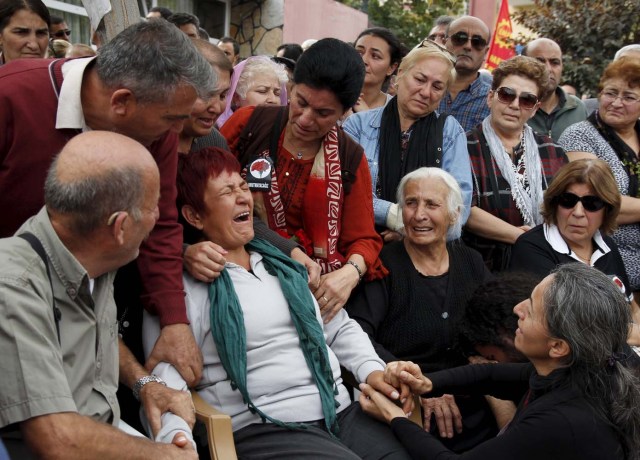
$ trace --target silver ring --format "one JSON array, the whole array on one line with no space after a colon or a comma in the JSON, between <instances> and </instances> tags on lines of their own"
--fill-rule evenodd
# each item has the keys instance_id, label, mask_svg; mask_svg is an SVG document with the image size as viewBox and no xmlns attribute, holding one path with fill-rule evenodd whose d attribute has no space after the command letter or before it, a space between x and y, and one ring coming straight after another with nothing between
<instances>
[{"instance_id":1,"label":"silver ring","mask_svg":"<svg viewBox=\"0 0 640 460\"><path fill-rule=\"evenodd\" d=\"M324 299L325 303L328 303L329 300L325 297L327 296L324 296L323 294L322 299Z\"/></svg>"}]
</instances>

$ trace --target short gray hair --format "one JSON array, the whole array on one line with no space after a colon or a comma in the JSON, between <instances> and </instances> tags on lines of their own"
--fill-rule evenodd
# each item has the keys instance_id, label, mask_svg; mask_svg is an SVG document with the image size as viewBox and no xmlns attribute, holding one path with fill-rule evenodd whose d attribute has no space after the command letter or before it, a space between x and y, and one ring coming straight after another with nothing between
<instances>
[{"instance_id":1,"label":"short gray hair","mask_svg":"<svg viewBox=\"0 0 640 460\"><path fill-rule=\"evenodd\" d=\"M141 208L144 198L144 170L139 167L126 167L112 168L107 171L64 182L59 180L58 167L58 158L57 156L48 172L44 187L45 201L47 209L70 217L71 230L78 235L87 235L106 223L110 215L118 211L127 211L135 221L139 221L142 216Z\"/></svg>"},{"instance_id":2,"label":"short gray hair","mask_svg":"<svg viewBox=\"0 0 640 460\"><path fill-rule=\"evenodd\" d=\"M254 79L259 75L266 73L274 73L281 86L286 84L288 80L288 75L284 66L271 60L271 58L266 56L256 56L247 59L241 74L239 77L236 88L236 93L240 98L244 100Z\"/></svg>"},{"instance_id":3,"label":"short gray hair","mask_svg":"<svg viewBox=\"0 0 640 460\"><path fill-rule=\"evenodd\" d=\"M460 237L462 230L462 223L461 216L464 206L461 189L457 181L452 175L440 168L432 167L421 167L409 173L402 178L397 189L397 203L401 209L405 204L404 197L405 189L408 183L412 181L417 181L425 179L438 179L442 181L448 189L447 198L447 208L451 219L451 223L448 229L447 236L448 240L456 239Z\"/></svg>"},{"instance_id":4,"label":"short gray hair","mask_svg":"<svg viewBox=\"0 0 640 460\"><path fill-rule=\"evenodd\" d=\"M594 409L620 435L628 459L639 458L640 442L640 381L625 364L626 358L624 350L630 350L626 345L631 317L630 307L621 291L611 278L596 269L581 263L568 263L559 267L552 272L553 277L543 296L544 315L550 336L567 341L571 352L565 363L567 367L571 385L579 390Z\"/></svg>"},{"instance_id":5,"label":"short gray hair","mask_svg":"<svg viewBox=\"0 0 640 460\"><path fill-rule=\"evenodd\" d=\"M97 74L104 85L112 89L125 88L130 90L141 103L165 103L170 99L179 85L192 85L200 98L207 99L215 89L217 77L206 60L199 53L189 38L175 26L163 20L139 22L127 28L102 47L96 59Z\"/></svg>"}]
</instances>

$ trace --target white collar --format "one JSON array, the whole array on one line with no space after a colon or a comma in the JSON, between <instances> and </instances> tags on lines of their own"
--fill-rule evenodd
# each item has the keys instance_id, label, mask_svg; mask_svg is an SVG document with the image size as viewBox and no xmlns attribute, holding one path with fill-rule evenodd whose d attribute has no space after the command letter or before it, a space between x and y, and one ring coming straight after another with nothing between
<instances>
[{"instance_id":1,"label":"white collar","mask_svg":"<svg viewBox=\"0 0 640 460\"><path fill-rule=\"evenodd\" d=\"M84 131L91 130L86 124L82 108L81 95L82 82L85 70L95 57L82 58L66 61L62 66L63 81L60 92L57 112L56 117L56 129L80 129Z\"/></svg>"},{"instance_id":2,"label":"white collar","mask_svg":"<svg viewBox=\"0 0 640 460\"><path fill-rule=\"evenodd\" d=\"M556 225L543 223L544 235L546 240L556 252L567 255L580 262L584 263L569 246L562 236ZM595 248L590 260L590 266L594 265L598 259L609 253L611 250L606 243L605 243L599 230L596 231L593 237Z\"/></svg>"}]
</instances>

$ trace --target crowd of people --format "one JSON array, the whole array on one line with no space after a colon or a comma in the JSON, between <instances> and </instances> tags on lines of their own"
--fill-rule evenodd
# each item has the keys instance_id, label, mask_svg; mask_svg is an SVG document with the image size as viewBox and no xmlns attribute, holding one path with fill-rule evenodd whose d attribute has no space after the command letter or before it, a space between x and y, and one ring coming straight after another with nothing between
<instances>
[{"instance_id":1,"label":"crowd of people","mask_svg":"<svg viewBox=\"0 0 640 460\"><path fill-rule=\"evenodd\" d=\"M40 458L206 458L206 436L197 429L190 389L230 417L238 459L365 459L479 458L640 460L640 45L624 46L602 73L595 110L563 89L561 48L546 36L530 41L519 56L501 62L492 74L483 70L492 33L482 21L472 16L438 18L424 41L405 45L388 29L374 26L359 33L352 44L332 38L281 45L274 56L240 56L240 45L231 36L212 41L196 16L154 6L147 17L96 48L73 43L65 19L51 15L41 0L1 0L0 5L0 207L0 460Z\"/></svg>"}]
</instances>

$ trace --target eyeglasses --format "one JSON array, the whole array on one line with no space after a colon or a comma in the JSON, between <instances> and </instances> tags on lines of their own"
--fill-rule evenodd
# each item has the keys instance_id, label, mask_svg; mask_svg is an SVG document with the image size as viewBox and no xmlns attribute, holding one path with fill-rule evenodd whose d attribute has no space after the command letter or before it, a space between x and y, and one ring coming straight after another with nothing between
<instances>
[{"instance_id":1,"label":"eyeglasses","mask_svg":"<svg viewBox=\"0 0 640 460\"><path fill-rule=\"evenodd\" d=\"M71 30L69 29L61 29L52 34L54 37L59 38L63 38L71 35Z\"/></svg>"},{"instance_id":2,"label":"eyeglasses","mask_svg":"<svg viewBox=\"0 0 640 460\"><path fill-rule=\"evenodd\" d=\"M434 41L429 38L427 38L414 47L414 49L423 48L435 48L443 54L444 54L446 58L450 60L455 66L456 62L456 57L449 51L446 48Z\"/></svg>"},{"instance_id":3,"label":"eyeglasses","mask_svg":"<svg viewBox=\"0 0 640 460\"><path fill-rule=\"evenodd\" d=\"M596 212L602 209L606 206L611 206L600 198L592 195L578 196L570 192L564 192L556 197L556 201L558 205L566 209L571 209L575 207L578 202L581 202L585 210L591 212Z\"/></svg>"},{"instance_id":4,"label":"eyeglasses","mask_svg":"<svg viewBox=\"0 0 640 460\"><path fill-rule=\"evenodd\" d=\"M611 103L618 99L626 106L630 106L640 101L640 98L632 95L626 94L628 95L620 94L615 91L602 91L601 94L601 99L607 103Z\"/></svg>"},{"instance_id":5,"label":"eyeglasses","mask_svg":"<svg viewBox=\"0 0 640 460\"><path fill-rule=\"evenodd\" d=\"M432 41L435 41L439 39L444 41L446 39L446 35L442 33L436 33L428 36L427 38Z\"/></svg>"},{"instance_id":6,"label":"eyeglasses","mask_svg":"<svg viewBox=\"0 0 640 460\"><path fill-rule=\"evenodd\" d=\"M460 31L448 37L450 38L454 46L462 46L466 44L470 40L473 48L478 51L483 51L486 47L488 43L484 38L478 35L474 35L470 37L467 32Z\"/></svg>"},{"instance_id":7,"label":"eyeglasses","mask_svg":"<svg viewBox=\"0 0 640 460\"><path fill-rule=\"evenodd\" d=\"M519 102L519 106L525 110L529 110L533 109L538 102L538 98L535 94L527 92L523 92L518 95L516 91L509 87L500 87L496 92L499 101L504 104L511 104L517 97Z\"/></svg>"}]
</instances>

